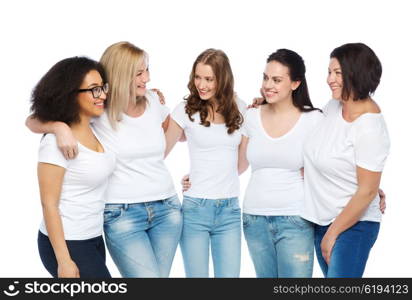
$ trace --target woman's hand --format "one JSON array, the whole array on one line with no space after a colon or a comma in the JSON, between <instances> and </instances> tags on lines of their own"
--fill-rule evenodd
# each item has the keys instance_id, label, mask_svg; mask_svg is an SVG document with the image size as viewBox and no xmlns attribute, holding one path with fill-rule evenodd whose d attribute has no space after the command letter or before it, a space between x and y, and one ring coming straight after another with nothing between
<instances>
[{"instance_id":1,"label":"woman's hand","mask_svg":"<svg viewBox=\"0 0 412 300\"><path fill-rule=\"evenodd\" d=\"M256 97L255 99L254 97L252 104L249 104L247 107L248 109L253 108L257 108L263 103L264 99L265 98L260 97Z\"/></svg>"},{"instance_id":2,"label":"woman's hand","mask_svg":"<svg viewBox=\"0 0 412 300\"><path fill-rule=\"evenodd\" d=\"M182 190L184 192L188 190L191 186L191 184L190 180L189 175L185 175L181 180Z\"/></svg>"},{"instance_id":3,"label":"woman's hand","mask_svg":"<svg viewBox=\"0 0 412 300\"><path fill-rule=\"evenodd\" d=\"M378 192L380 199L380 200L379 204L381 213L384 214L386 209L386 196L383 190L379 188Z\"/></svg>"},{"instance_id":4,"label":"woman's hand","mask_svg":"<svg viewBox=\"0 0 412 300\"><path fill-rule=\"evenodd\" d=\"M165 98L163 94L159 89L154 88L150 90L153 91L158 95L160 104L165 105L166 101L165 103Z\"/></svg>"},{"instance_id":5,"label":"woman's hand","mask_svg":"<svg viewBox=\"0 0 412 300\"><path fill-rule=\"evenodd\" d=\"M74 261L70 259L70 260L65 261L58 263L58 268L57 270L59 279L60 278L80 278L80 273L78 268Z\"/></svg>"},{"instance_id":6,"label":"woman's hand","mask_svg":"<svg viewBox=\"0 0 412 300\"><path fill-rule=\"evenodd\" d=\"M336 237L332 235L327 232L324 236L321 242L321 249L322 255L328 265L329 265L331 256L332 255L332 251L336 241Z\"/></svg>"},{"instance_id":7,"label":"woman's hand","mask_svg":"<svg viewBox=\"0 0 412 300\"><path fill-rule=\"evenodd\" d=\"M56 127L54 131L55 135L56 135L57 145L60 150L66 159L74 159L78 154L78 143L71 130L69 126L64 123L60 122L56 123Z\"/></svg>"},{"instance_id":8,"label":"woman's hand","mask_svg":"<svg viewBox=\"0 0 412 300\"><path fill-rule=\"evenodd\" d=\"M260 91L261 97L257 97L253 99L252 104L251 104L247 106L248 110L250 108L257 108L263 103L265 99L264 100L264 95L262 91L262 89L260 89Z\"/></svg>"}]
</instances>

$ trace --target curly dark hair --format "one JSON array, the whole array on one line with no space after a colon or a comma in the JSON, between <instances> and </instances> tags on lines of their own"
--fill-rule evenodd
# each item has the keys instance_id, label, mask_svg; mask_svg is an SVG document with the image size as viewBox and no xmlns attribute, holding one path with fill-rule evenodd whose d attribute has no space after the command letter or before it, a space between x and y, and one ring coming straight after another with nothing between
<instances>
[{"instance_id":1,"label":"curly dark hair","mask_svg":"<svg viewBox=\"0 0 412 300\"><path fill-rule=\"evenodd\" d=\"M374 93L380 82L382 71L382 66L379 59L371 48L362 43L348 43L334 49L330 54L330 58L335 58L338 60L341 67L343 80L342 97L343 100L348 100L351 96L354 101L366 99L370 97Z\"/></svg>"},{"instance_id":2,"label":"curly dark hair","mask_svg":"<svg viewBox=\"0 0 412 300\"><path fill-rule=\"evenodd\" d=\"M223 51L214 49L207 49L198 56L193 65L188 86L190 94L184 98L187 102L186 103L185 110L192 122L195 120L191 116L199 111L201 121L200 124L206 127L210 127L210 122L207 120L209 111L213 111L212 105L210 101L205 101L201 100L194 82L195 76L195 70L198 63L202 63L210 66L211 67L216 78L217 87L215 96L218 107L217 107L216 111L223 115L226 124L228 135L239 129L244 120L239 110L235 99L234 88L234 80L228 57L226 55Z\"/></svg>"},{"instance_id":3,"label":"curly dark hair","mask_svg":"<svg viewBox=\"0 0 412 300\"><path fill-rule=\"evenodd\" d=\"M33 90L31 100L32 104L31 106L32 116L43 122L54 121L60 121L70 125L80 121L79 110L80 108L77 99L78 90L88 72L95 70L99 72L104 82L106 82L104 70L102 66L97 62L86 57L77 57L77 56L62 60L55 64L40 80Z\"/></svg>"},{"instance_id":4,"label":"curly dark hair","mask_svg":"<svg viewBox=\"0 0 412 300\"><path fill-rule=\"evenodd\" d=\"M306 71L305 63L301 56L297 53L291 50L287 49L278 49L277 51L269 55L267 59L267 63L274 61L278 62L285 66L289 68L289 74L291 81L300 81L300 85L292 93L292 97L293 105L297 108L302 112L309 112L315 110L322 111L319 109L314 107L312 103L310 98L306 79L305 75ZM265 100L264 103L268 103Z\"/></svg>"}]
</instances>

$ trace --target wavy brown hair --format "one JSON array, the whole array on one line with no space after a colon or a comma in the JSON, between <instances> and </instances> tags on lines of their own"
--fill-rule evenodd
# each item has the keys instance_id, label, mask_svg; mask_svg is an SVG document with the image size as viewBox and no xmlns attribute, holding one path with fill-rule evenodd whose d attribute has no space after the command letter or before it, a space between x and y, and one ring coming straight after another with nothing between
<instances>
[{"instance_id":1,"label":"wavy brown hair","mask_svg":"<svg viewBox=\"0 0 412 300\"><path fill-rule=\"evenodd\" d=\"M198 56L193 65L188 86L190 94L184 98L187 102L186 103L185 110L192 122L194 121L193 114L199 112L201 121L200 124L206 127L210 127L210 121L207 121L210 110L213 114L213 109L211 101L207 101L201 100L195 85L195 70L198 63L202 63L211 67L216 79L216 92L215 97L217 105L216 111L223 115L226 124L228 135L239 129L243 122L243 118L239 110L235 99L234 88L234 80L228 57L223 51L214 49L207 49Z\"/></svg>"}]
</instances>

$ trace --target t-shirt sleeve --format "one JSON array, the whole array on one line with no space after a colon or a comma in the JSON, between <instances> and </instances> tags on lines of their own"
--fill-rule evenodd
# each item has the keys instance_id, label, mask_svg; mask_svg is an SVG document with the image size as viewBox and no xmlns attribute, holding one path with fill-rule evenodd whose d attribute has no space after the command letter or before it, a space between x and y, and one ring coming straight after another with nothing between
<instances>
[{"instance_id":1,"label":"t-shirt sleeve","mask_svg":"<svg viewBox=\"0 0 412 300\"><path fill-rule=\"evenodd\" d=\"M247 106L245 102L241 99L238 97L236 97L236 102L239 110L242 115L245 116L245 115L247 111Z\"/></svg>"},{"instance_id":2,"label":"t-shirt sleeve","mask_svg":"<svg viewBox=\"0 0 412 300\"><path fill-rule=\"evenodd\" d=\"M367 124L363 124L369 127L362 126L363 128L357 132L354 145L355 153L355 161L357 166L375 172L382 172L384 167L385 162L389 153L390 145L390 141L384 121L381 119L380 121L370 122Z\"/></svg>"},{"instance_id":3,"label":"t-shirt sleeve","mask_svg":"<svg viewBox=\"0 0 412 300\"><path fill-rule=\"evenodd\" d=\"M171 114L172 119L183 129L185 129L187 123L188 117L188 116L185 111L185 102L180 102L175 108Z\"/></svg>"},{"instance_id":4,"label":"t-shirt sleeve","mask_svg":"<svg viewBox=\"0 0 412 300\"><path fill-rule=\"evenodd\" d=\"M309 113L311 117L311 121L309 125L309 130L314 130L325 117L323 113L317 110L314 110L310 112Z\"/></svg>"},{"instance_id":5,"label":"t-shirt sleeve","mask_svg":"<svg viewBox=\"0 0 412 300\"><path fill-rule=\"evenodd\" d=\"M339 104L338 100L332 99L330 100L329 100L327 104L322 108L323 113L326 117L329 114L330 110L334 108L335 107L339 106Z\"/></svg>"},{"instance_id":6,"label":"t-shirt sleeve","mask_svg":"<svg viewBox=\"0 0 412 300\"><path fill-rule=\"evenodd\" d=\"M51 164L63 167L63 168L67 168L68 164L68 161L66 160L61 152L57 146L57 143L56 138L54 134L48 134L44 136L43 137L40 143L39 151L39 155L38 162L48 163Z\"/></svg>"},{"instance_id":7,"label":"t-shirt sleeve","mask_svg":"<svg viewBox=\"0 0 412 300\"><path fill-rule=\"evenodd\" d=\"M159 113L162 121L163 123L167 117L170 113L170 109L165 105L161 104L160 101L159 97L157 93L153 91L148 91L148 95L150 98L150 105L153 105Z\"/></svg>"},{"instance_id":8,"label":"t-shirt sleeve","mask_svg":"<svg viewBox=\"0 0 412 300\"><path fill-rule=\"evenodd\" d=\"M252 116L251 116L256 108L249 108L251 109L247 109L245 113L243 114L244 120L242 125L240 129L241 134L244 136L249 138L251 133L250 122L252 121L250 120Z\"/></svg>"}]
</instances>

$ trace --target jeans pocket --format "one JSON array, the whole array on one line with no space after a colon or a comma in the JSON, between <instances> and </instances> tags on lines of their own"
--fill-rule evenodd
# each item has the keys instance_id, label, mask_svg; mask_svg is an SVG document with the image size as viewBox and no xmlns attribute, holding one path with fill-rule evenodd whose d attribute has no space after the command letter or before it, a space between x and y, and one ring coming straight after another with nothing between
<instances>
[{"instance_id":1,"label":"jeans pocket","mask_svg":"<svg viewBox=\"0 0 412 300\"><path fill-rule=\"evenodd\" d=\"M200 202L199 202L194 198L188 197L184 197L183 199L182 210L184 211L191 210L195 210L199 208L200 206Z\"/></svg>"},{"instance_id":2,"label":"jeans pocket","mask_svg":"<svg viewBox=\"0 0 412 300\"><path fill-rule=\"evenodd\" d=\"M119 207L115 208L111 207L112 208L105 208L104 211L104 223L105 225L114 223L115 222L122 216L123 212L123 208Z\"/></svg>"},{"instance_id":3,"label":"jeans pocket","mask_svg":"<svg viewBox=\"0 0 412 300\"><path fill-rule=\"evenodd\" d=\"M180 210L181 209L181 205L178 197L176 196L177 195L173 196L164 200L164 202L169 208L176 209Z\"/></svg>"},{"instance_id":4,"label":"jeans pocket","mask_svg":"<svg viewBox=\"0 0 412 300\"><path fill-rule=\"evenodd\" d=\"M231 208L233 213L240 214L241 210L241 209L237 204L236 206L232 206L232 208Z\"/></svg>"},{"instance_id":5,"label":"jeans pocket","mask_svg":"<svg viewBox=\"0 0 412 300\"><path fill-rule=\"evenodd\" d=\"M250 217L251 218L252 217L248 214L244 213L242 215L242 220L243 228L245 228L249 226L251 221Z\"/></svg>"},{"instance_id":6,"label":"jeans pocket","mask_svg":"<svg viewBox=\"0 0 412 300\"><path fill-rule=\"evenodd\" d=\"M300 229L311 228L313 227L313 224L310 222L304 219L297 215L293 215L291 216L287 216L288 221L295 226L296 226Z\"/></svg>"}]
</instances>

